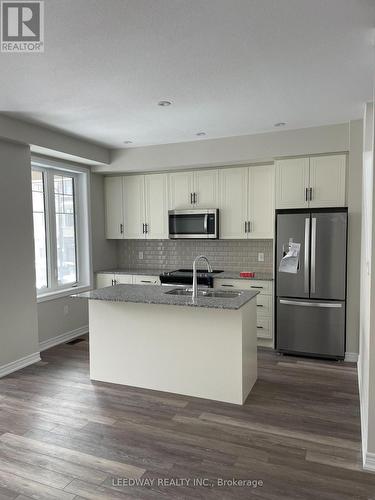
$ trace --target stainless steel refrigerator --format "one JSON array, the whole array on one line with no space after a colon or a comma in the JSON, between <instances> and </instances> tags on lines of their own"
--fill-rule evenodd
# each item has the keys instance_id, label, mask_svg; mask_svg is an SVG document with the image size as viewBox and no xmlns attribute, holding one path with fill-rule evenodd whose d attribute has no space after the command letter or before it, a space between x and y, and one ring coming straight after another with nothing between
<instances>
[{"instance_id":1,"label":"stainless steel refrigerator","mask_svg":"<svg viewBox=\"0 0 375 500\"><path fill-rule=\"evenodd\" d=\"M343 359L345 354L346 302L347 223L347 211L343 209L319 209L315 210L285 210L276 212L276 260L275 265L276 287L276 347L279 352L338 359ZM293 273L279 271L280 261L288 252L291 243L300 243L298 263Z\"/></svg>"}]
</instances>

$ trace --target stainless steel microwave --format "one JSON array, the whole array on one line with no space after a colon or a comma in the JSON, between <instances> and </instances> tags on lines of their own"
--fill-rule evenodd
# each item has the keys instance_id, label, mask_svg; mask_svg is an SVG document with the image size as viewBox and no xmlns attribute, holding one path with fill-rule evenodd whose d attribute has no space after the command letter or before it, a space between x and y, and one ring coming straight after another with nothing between
<instances>
[{"instance_id":1,"label":"stainless steel microwave","mask_svg":"<svg viewBox=\"0 0 375 500\"><path fill-rule=\"evenodd\" d=\"M169 216L169 239L219 239L219 209L182 209L180 210L171 210L168 212Z\"/></svg>"}]
</instances>

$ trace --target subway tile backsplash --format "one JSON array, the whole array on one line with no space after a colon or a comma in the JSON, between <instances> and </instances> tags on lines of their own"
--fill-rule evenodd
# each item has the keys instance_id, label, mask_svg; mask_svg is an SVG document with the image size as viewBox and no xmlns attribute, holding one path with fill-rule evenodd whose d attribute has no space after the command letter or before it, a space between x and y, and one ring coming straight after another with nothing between
<instances>
[{"instance_id":1,"label":"subway tile backsplash","mask_svg":"<svg viewBox=\"0 0 375 500\"><path fill-rule=\"evenodd\" d=\"M262 240L135 240L117 241L117 259L119 267L134 269L152 269L171 270L181 268L191 268L194 259L197 255L205 254L214 268L218 269L238 271L251 271L268 273L273 271L273 240L266 239ZM258 262L258 252L264 253L264 262ZM139 252L143 252L143 259L139 259Z\"/></svg>"}]
</instances>

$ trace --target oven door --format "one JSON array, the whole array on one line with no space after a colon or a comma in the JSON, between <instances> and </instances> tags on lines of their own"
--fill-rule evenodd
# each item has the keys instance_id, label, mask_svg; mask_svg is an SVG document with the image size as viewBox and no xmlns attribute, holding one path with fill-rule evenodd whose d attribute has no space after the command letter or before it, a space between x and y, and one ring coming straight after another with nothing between
<instances>
[{"instance_id":1,"label":"oven door","mask_svg":"<svg viewBox=\"0 0 375 500\"><path fill-rule=\"evenodd\" d=\"M218 239L218 209L209 209L205 210L169 210L169 238L172 239Z\"/></svg>"}]
</instances>

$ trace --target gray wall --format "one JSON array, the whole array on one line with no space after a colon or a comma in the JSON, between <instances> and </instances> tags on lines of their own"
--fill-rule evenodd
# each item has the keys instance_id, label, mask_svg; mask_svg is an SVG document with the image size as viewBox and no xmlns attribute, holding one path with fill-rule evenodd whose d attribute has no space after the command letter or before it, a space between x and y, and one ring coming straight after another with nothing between
<instances>
[{"instance_id":1,"label":"gray wall","mask_svg":"<svg viewBox=\"0 0 375 500\"><path fill-rule=\"evenodd\" d=\"M209 139L190 142L168 144L152 146L111 150L111 164L93 167L95 171L106 173L136 172L175 169L190 167L214 166L265 161L270 162L276 157L338 152L347 151L349 147L349 123L290 130L286 130L218 139Z\"/></svg>"},{"instance_id":2,"label":"gray wall","mask_svg":"<svg viewBox=\"0 0 375 500\"><path fill-rule=\"evenodd\" d=\"M74 161L74 158L92 162L109 163L110 153L108 149L97 145L89 141L83 140L64 133L55 131L39 125L27 123L17 119L6 116L0 113L0 137L8 140L12 140L32 145L34 150L44 154L53 155L55 151L60 157L62 152L67 155L67 159ZM37 146L43 148L38 150Z\"/></svg>"},{"instance_id":3,"label":"gray wall","mask_svg":"<svg viewBox=\"0 0 375 500\"><path fill-rule=\"evenodd\" d=\"M96 174L91 174L91 209L92 231L92 254L93 268L94 272L98 270L106 270L117 266L116 240L109 240L105 239L105 213L104 190L104 176Z\"/></svg>"},{"instance_id":4,"label":"gray wall","mask_svg":"<svg viewBox=\"0 0 375 500\"><path fill-rule=\"evenodd\" d=\"M72 299L68 297L64 297L44 302L38 303L38 324L39 338L40 342L46 342L60 335L76 331L81 329L88 328L88 309L86 300ZM106 240L104 234L105 215L104 214L104 178L100 175L93 174L91 177L91 184L90 186L91 196L92 255L93 271L112 268L117 266L116 242L112 240Z\"/></svg>"},{"instance_id":5,"label":"gray wall","mask_svg":"<svg viewBox=\"0 0 375 500\"><path fill-rule=\"evenodd\" d=\"M38 303L38 330L39 342L43 343L64 334L73 333L81 329L88 330L88 306L86 300L74 299L68 297L59 298Z\"/></svg>"},{"instance_id":6,"label":"gray wall","mask_svg":"<svg viewBox=\"0 0 375 500\"><path fill-rule=\"evenodd\" d=\"M169 270L179 268L191 268L194 258L200 254L206 255L214 268L224 270L266 272L272 273L273 267L273 240L218 240L214 241L188 240L128 240L126 241L118 241L117 246L118 256L117 260L119 267L128 268L160 269ZM257 262L258 252L264 252L265 262ZM143 251L143 260L139 258L139 251Z\"/></svg>"},{"instance_id":7,"label":"gray wall","mask_svg":"<svg viewBox=\"0 0 375 500\"><path fill-rule=\"evenodd\" d=\"M0 254L0 366L4 365L39 351L37 323L37 313L35 283L31 186L30 151L28 146L16 144L0 140L0 167L2 172L0 184L0 233L1 237Z\"/></svg>"}]
</instances>

